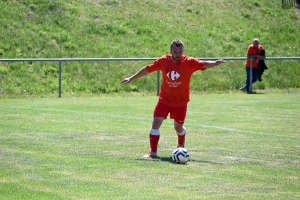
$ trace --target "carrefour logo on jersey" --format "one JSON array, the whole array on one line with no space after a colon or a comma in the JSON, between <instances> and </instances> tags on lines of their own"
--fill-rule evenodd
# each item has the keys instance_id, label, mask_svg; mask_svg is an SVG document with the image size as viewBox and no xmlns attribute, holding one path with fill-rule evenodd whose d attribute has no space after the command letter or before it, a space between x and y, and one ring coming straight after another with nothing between
<instances>
[{"instance_id":1,"label":"carrefour logo on jersey","mask_svg":"<svg viewBox=\"0 0 300 200\"><path fill-rule=\"evenodd\" d=\"M168 72L167 75L168 78L174 81L175 80L177 80L180 76L180 74L179 73L175 71L170 71L172 72Z\"/></svg>"},{"instance_id":2,"label":"carrefour logo on jersey","mask_svg":"<svg viewBox=\"0 0 300 200\"><path fill-rule=\"evenodd\" d=\"M176 82L176 81L180 76L180 74L179 73L175 71L170 71L172 72L169 72L166 74L168 78L172 80L174 82L170 82L166 80L166 83L170 86L168 87L172 87L175 88L179 86L182 82Z\"/></svg>"}]
</instances>

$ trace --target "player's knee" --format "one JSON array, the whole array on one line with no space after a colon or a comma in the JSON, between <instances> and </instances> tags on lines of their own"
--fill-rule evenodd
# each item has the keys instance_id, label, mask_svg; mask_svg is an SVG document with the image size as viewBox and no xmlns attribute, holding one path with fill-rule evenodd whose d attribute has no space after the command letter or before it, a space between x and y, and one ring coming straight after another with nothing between
<instances>
[{"instance_id":1,"label":"player's knee","mask_svg":"<svg viewBox=\"0 0 300 200\"><path fill-rule=\"evenodd\" d=\"M152 123L152 129L159 129L163 121L163 118L154 118L154 119Z\"/></svg>"}]
</instances>

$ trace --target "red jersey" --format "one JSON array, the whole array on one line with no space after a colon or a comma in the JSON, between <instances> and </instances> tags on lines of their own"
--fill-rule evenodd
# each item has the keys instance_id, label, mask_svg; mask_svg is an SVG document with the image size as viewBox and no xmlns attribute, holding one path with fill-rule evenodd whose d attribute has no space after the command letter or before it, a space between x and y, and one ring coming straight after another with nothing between
<instances>
[{"instance_id":1,"label":"red jersey","mask_svg":"<svg viewBox=\"0 0 300 200\"><path fill-rule=\"evenodd\" d=\"M252 44L250 45L249 46L247 52L247 54L252 54L256 55L260 54L261 50L263 50L263 46L262 45L258 45L258 49L255 48L253 44ZM254 68L258 68L258 60L254 60L256 59L252 60L252 67ZM250 60L246 60L246 63L245 63L247 67L250 67Z\"/></svg>"},{"instance_id":2,"label":"red jersey","mask_svg":"<svg viewBox=\"0 0 300 200\"><path fill-rule=\"evenodd\" d=\"M206 62L205 61L201 61L195 58L186 56L182 56L180 60L176 62L173 61L171 55L167 55L157 59L157 60L152 63L146 66L147 71L150 73L158 70L162 70L162 82L161 89L159 95L159 102L168 106L173 107L177 107L186 106L189 101L190 89L190 79L193 73L198 70L205 70L204 66Z\"/></svg>"}]
</instances>

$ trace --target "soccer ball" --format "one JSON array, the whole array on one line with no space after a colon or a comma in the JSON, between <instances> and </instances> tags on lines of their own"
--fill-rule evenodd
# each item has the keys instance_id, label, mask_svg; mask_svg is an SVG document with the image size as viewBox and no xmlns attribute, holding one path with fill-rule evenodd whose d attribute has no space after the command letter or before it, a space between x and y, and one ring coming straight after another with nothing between
<instances>
[{"instance_id":1,"label":"soccer ball","mask_svg":"<svg viewBox=\"0 0 300 200\"><path fill-rule=\"evenodd\" d=\"M189 158L189 151L188 153L187 149L183 148L178 148L174 150L172 154L172 159L175 163L186 164L184 163L188 162Z\"/></svg>"}]
</instances>

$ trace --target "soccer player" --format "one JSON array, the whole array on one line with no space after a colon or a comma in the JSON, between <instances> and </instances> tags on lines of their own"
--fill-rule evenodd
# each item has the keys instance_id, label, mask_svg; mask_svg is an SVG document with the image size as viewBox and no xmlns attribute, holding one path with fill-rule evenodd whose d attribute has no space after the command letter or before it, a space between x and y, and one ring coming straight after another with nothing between
<instances>
[{"instance_id":1,"label":"soccer player","mask_svg":"<svg viewBox=\"0 0 300 200\"><path fill-rule=\"evenodd\" d=\"M170 48L170 55L165 55L159 58L150 64L142 68L138 72L131 76L122 80L122 83L127 84L137 79L145 76L155 71L160 70L162 71L162 83L158 101L154 110L152 126L149 137L150 141L150 151L143 157L157 157L158 144L160 137L160 126L170 113L170 118L174 120L174 128L178 137L178 143L177 147L184 147L185 141L186 128L184 126L187 109L187 105L189 101L190 87L190 79L193 73L198 70L203 70L217 66L225 62L224 60L210 61L202 61L195 58L183 55L184 51L184 43L180 40L177 39L172 41Z\"/></svg>"}]
</instances>

